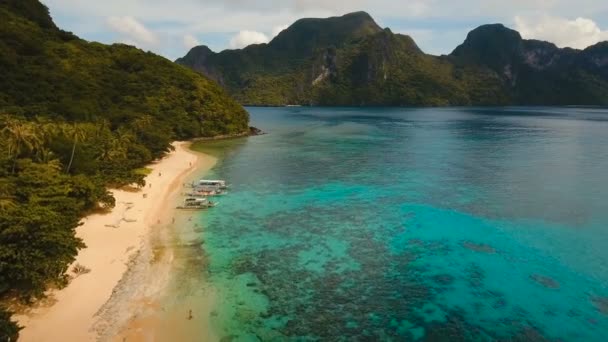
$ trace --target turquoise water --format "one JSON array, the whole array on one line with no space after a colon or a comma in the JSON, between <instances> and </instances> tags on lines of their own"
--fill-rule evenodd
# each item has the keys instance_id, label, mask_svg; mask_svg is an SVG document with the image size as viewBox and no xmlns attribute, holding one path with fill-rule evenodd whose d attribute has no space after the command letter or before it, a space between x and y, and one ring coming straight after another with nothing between
<instances>
[{"instance_id":1,"label":"turquoise water","mask_svg":"<svg viewBox=\"0 0 608 342\"><path fill-rule=\"evenodd\" d=\"M250 108L253 124L270 134L207 147L223 156L212 175L229 180L233 187L214 209L202 214L204 248L208 261L204 276L217 291L218 303L211 318L221 338L236 341L329 340L358 341L461 341L523 340L605 341L608 337L608 110L582 108L424 109Z\"/></svg>"}]
</instances>

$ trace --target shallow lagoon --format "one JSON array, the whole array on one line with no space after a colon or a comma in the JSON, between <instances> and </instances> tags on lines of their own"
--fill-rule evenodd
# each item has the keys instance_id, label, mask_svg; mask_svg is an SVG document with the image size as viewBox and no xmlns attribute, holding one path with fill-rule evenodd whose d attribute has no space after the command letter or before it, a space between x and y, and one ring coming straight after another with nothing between
<instances>
[{"instance_id":1,"label":"shallow lagoon","mask_svg":"<svg viewBox=\"0 0 608 342\"><path fill-rule=\"evenodd\" d=\"M210 318L219 335L236 341L277 340L455 340L479 341L503 339L537 340L604 341L608 333L608 110L588 108L361 109L357 108L250 108L253 124L270 134L235 141L211 143L203 148L222 157L212 176L228 179L233 186L217 207L201 215L207 267L200 274L215 291L218 305Z\"/></svg>"}]
</instances>

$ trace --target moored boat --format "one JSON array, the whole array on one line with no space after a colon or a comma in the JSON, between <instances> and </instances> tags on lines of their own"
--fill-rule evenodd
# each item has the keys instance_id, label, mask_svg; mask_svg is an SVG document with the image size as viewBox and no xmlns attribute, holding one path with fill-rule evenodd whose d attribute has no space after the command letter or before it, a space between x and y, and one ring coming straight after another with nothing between
<instances>
[{"instance_id":1,"label":"moored boat","mask_svg":"<svg viewBox=\"0 0 608 342\"><path fill-rule=\"evenodd\" d=\"M194 197L206 197L211 196L209 197L216 196L224 195L227 193L225 190L219 189L196 188L195 188L192 192L186 194L187 196Z\"/></svg>"},{"instance_id":2,"label":"moored boat","mask_svg":"<svg viewBox=\"0 0 608 342\"><path fill-rule=\"evenodd\" d=\"M183 205L177 206L177 209L181 209L200 210L210 208L216 206L217 204L216 202L212 202L210 201L206 198L201 198L189 197L184 200Z\"/></svg>"},{"instance_id":3,"label":"moored boat","mask_svg":"<svg viewBox=\"0 0 608 342\"><path fill-rule=\"evenodd\" d=\"M228 187L225 180L216 180L200 179L198 183L198 187L221 189L225 189Z\"/></svg>"}]
</instances>

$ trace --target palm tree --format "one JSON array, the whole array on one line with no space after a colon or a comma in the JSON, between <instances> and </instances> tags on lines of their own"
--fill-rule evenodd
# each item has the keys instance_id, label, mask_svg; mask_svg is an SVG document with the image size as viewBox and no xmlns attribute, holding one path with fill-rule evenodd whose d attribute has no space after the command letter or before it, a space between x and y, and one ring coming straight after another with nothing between
<instances>
[{"instance_id":1,"label":"palm tree","mask_svg":"<svg viewBox=\"0 0 608 342\"><path fill-rule=\"evenodd\" d=\"M47 145L52 142L53 139L58 135L62 133L62 125L60 124L53 123L47 122L43 122L39 124L40 129L39 127L40 132L42 132L42 137L45 142Z\"/></svg>"},{"instance_id":2,"label":"palm tree","mask_svg":"<svg viewBox=\"0 0 608 342\"><path fill-rule=\"evenodd\" d=\"M49 147L57 136L63 134L63 125L49 122L46 120L40 118L36 118L37 132L39 132L42 145L37 149L36 156L38 161L43 163L47 163L52 160L56 157L55 153Z\"/></svg>"},{"instance_id":3,"label":"palm tree","mask_svg":"<svg viewBox=\"0 0 608 342\"><path fill-rule=\"evenodd\" d=\"M55 156L54 152L50 150L51 149L44 147L40 147L42 148L39 148L36 155L39 162L44 163L48 163L52 160L55 160Z\"/></svg>"},{"instance_id":4,"label":"palm tree","mask_svg":"<svg viewBox=\"0 0 608 342\"><path fill-rule=\"evenodd\" d=\"M13 198L4 196L5 195L0 195L0 209L4 210L17 207L16 201Z\"/></svg>"},{"instance_id":5,"label":"palm tree","mask_svg":"<svg viewBox=\"0 0 608 342\"><path fill-rule=\"evenodd\" d=\"M95 127L94 134L95 137L98 138L104 137L105 132L109 131L111 130L111 126L108 120L106 119L99 119L95 121L94 126Z\"/></svg>"},{"instance_id":6,"label":"palm tree","mask_svg":"<svg viewBox=\"0 0 608 342\"><path fill-rule=\"evenodd\" d=\"M9 158L13 158L12 174L15 172L16 163L19 156L26 151L32 152L39 148L42 144L42 140L39 134L33 129L33 124L13 119L8 119L5 124L2 130L3 137L6 141Z\"/></svg>"},{"instance_id":7,"label":"palm tree","mask_svg":"<svg viewBox=\"0 0 608 342\"><path fill-rule=\"evenodd\" d=\"M135 139L135 137L131 131L121 129L116 132L116 136L112 138L111 146L108 159L112 160L116 158L122 159L126 159L129 145L132 144Z\"/></svg>"},{"instance_id":8,"label":"palm tree","mask_svg":"<svg viewBox=\"0 0 608 342\"><path fill-rule=\"evenodd\" d=\"M153 117L149 115L143 115L133 120L132 125L138 132L143 131L149 127L152 126L153 121Z\"/></svg>"},{"instance_id":9,"label":"palm tree","mask_svg":"<svg viewBox=\"0 0 608 342\"><path fill-rule=\"evenodd\" d=\"M73 124L71 125L64 125L63 130L64 128L64 134L72 140L73 144L70 159L68 165L66 169L66 173L69 173L73 162L76 148L77 144L83 141L87 138L87 133L85 129L81 125L77 124Z\"/></svg>"},{"instance_id":10,"label":"palm tree","mask_svg":"<svg viewBox=\"0 0 608 342\"><path fill-rule=\"evenodd\" d=\"M0 209L4 209L13 208L17 206L15 199L15 198L12 193L9 186L9 181L6 179L2 179L4 180L0 180Z\"/></svg>"}]
</instances>

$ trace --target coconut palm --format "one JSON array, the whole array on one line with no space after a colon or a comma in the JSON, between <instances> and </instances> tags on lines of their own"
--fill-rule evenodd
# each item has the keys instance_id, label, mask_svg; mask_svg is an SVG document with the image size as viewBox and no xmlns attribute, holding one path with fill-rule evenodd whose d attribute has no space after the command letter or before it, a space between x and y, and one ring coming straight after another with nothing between
<instances>
[{"instance_id":1,"label":"coconut palm","mask_svg":"<svg viewBox=\"0 0 608 342\"><path fill-rule=\"evenodd\" d=\"M0 209L4 210L17 207L17 204L14 198L8 197L6 197L0 194Z\"/></svg>"},{"instance_id":2,"label":"coconut palm","mask_svg":"<svg viewBox=\"0 0 608 342\"><path fill-rule=\"evenodd\" d=\"M94 128L93 132L94 132L93 136L97 139L101 138L105 138L106 132L112 131L111 130L111 126L110 122L106 119L97 119L94 123Z\"/></svg>"},{"instance_id":3,"label":"coconut palm","mask_svg":"<svg viewBox=\"0 0 608 342\"><path fill-rule=\"evenodd\" d=\"M9 181L6 179L2 179L4 180L0 180L0 209L6 209L13 208L17 206L15 198L11 191L9 185Z\"/></svg>"},{"instance_id":4,"label":"coconut palm","mask_svg":"<svg viewBox=\"0 0 608 342\"><path fill-rule=\"evenodd\" d=\"M37 150L36 156L38 161L42 163L48 163L51 161L56 159L56 157L55 153L48 148L46 147L42 147Z\"/></svg>"},{"instance_id":5,"label":"coconut palm","mask_svg":"<svg viewBox=\"0 0 608 342\"><path fill-rule=\"evenodd\" d=\"M153 120L152 116L148 115L143 115L133 120L132 125L136 130L137 131L143 131L151 126L152 126Z\"/></svg>"},{"instance_id":6,"label":"coconut palm","mask_svg":"<svg viewBox=\"0 0 608 342\"><path fill-rule=\"evenodd\" d=\"M50 148L53 141L57 136L63 134L63 125L52 123L36 117L36 130L40 137L41 142L41 146L37 149L36 154L36 158L38 162L46 163L57 158L55 154Z\"/></svg>"},{"instance_id":7,"label":"coconut palm","mask_svg":"<svg viewBox=\"0 0 608 342\"><path fill-rule=\"evenodd\" d=\"M84 141L87 137L87 133L83 126L78 124L74 124L70 125L64 125L63 130L64 128L64 134L72 140L73 144L70 159L68 165L66 169L66 173L69 173L73 162L76 148L77 144Z\"/></svg>"},{"instance_id":8,"label":"coconut palm","mask_svg":"<svg viewBox=\"0 0 608 342\"><path fill-rule=\"evenodd\" d=\"M109 155L109 160L116 159L126 159L129 145L132 144L135 139L133 133L127 130L118 130L112 140Z\"/></svg>"},{"instance_id":9,"label":"coconut palm","mask_svg":"<svg viewBox=\"0 0 608 342\"><path fill-rule=\"evenodd\" d=\"M51 143L54 138L58 135L62 134L62 125L48 122L43 122L38 124L38 129L41 133L41 137L43 140L47 145Z\"/></svg>"},{"instance_id":10,"label":"coconut palm","mask_svg":"<svg viewBox=\"0 0 608 342\"><path fill-rule=\"evenodd\" d=\"M14 173L18 157L26 151L30 153L38 149L42 144L42 140L40 136L33 127L31 123L21 121L13 119L6 120L6 122L2 130L2 135L5 140L9 157L13 159L12 173Z\"/></svg>"}]
</instances>

